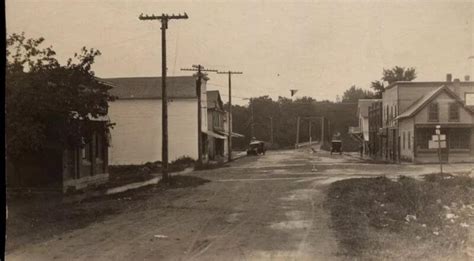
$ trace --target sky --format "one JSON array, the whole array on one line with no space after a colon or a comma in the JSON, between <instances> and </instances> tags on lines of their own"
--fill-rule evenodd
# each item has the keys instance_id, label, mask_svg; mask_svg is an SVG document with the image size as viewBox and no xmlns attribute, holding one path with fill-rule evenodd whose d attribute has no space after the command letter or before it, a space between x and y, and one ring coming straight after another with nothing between
<instances>
[{"instance_id":1,"label":"sky","mask_svg":"<svg viewBox=\"0 0 474 261\"><path fill-rule=\"evenodd\" d=\"M52 45L60 61L65 61L84 46L101 50L101 54L93 68L98 77L161 76L161 34L159 21L142 21L138 19L139 14L188 13L189 20L170 20L167 32L167 64L169 76L188 75L192 73L179 70L199 63L209 69L242 71L243 75L233 75L232 80L233 103L244 104L248 102L244 98L268 95L275 99L279 96L290 97L290 89L297 89L297 97L310 96L318 100L334 100L352 85L370 90L370 82L381 78L383 69L395 66L416 67L419 81L443 81L449 72L456 78L463 79L465 74L474 78L474 59L467 58L474 55L474 1L252 1L199 1L79 0L52 1L48 0L6 0L6 19L7 33L25 32L27 37L45 37L47 46ZM219 90L225 103L228 98L228 80L226 75L209 73L208 89Z\"/></svg>"}]
</instances>

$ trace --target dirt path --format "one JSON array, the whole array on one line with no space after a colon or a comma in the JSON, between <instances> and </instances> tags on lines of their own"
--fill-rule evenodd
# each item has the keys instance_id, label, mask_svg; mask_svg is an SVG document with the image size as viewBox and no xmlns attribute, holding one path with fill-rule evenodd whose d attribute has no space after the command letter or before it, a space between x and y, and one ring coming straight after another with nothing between
<instances>
[{"instance_id":1,"label":"dirt path","mask_svg":"<svg viewBox=\"0 0 474 261\"><path fill-rule=\"evenodd\" d=\"M327 184L335 180L360 175L373 175L382 173L386 166L378 165L363 165L359 160L346 156L330 156L326 154L313 154L303 151L291 151L271 152L261 157L245 158L233 163L230 167L207 171L194 172L193 175L208 179L212 181L196 188L187 188L156 192L152 190L137 192L128 209L83 228L61 234L49 240L20 247L7 254L7 260L337 260L337 245L329 225L329 217L323 206Z\"/></svg>"}]
</instances>

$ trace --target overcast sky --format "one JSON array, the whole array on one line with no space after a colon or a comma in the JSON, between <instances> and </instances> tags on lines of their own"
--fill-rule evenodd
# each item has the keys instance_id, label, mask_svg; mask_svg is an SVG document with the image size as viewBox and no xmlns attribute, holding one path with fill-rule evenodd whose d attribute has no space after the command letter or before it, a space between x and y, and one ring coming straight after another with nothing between
<instances>
[{"instance_id":1,"label":"overcast sky","mask_svg":"<svg viewBox=\"0 0 474 261\"><path fill-rule=\"evenodd\" d=\"M6 0L7 33L24 32L30 37L45 37L48 45L52 45L63 62L83 46L98 48L102 53L94 68L97 75L103 77L161 76L161 44L160 23L156 21L139 21L139 13L152 14L188 12L189 20L171 20L167 33L168 69L169 75L190 75L179 69L200 63L211 69L244 71L243 75L233 76L233 102L247 103L236 97L269 95L273 98L280 96L289 97L290 89L299 89L297 96L311 96L318 100L334 100L352 85L368 89L372 81L380 78L382 70L396 65L415 67L418 73L418 80L444 80L446 73L452 73L454 78L463 78L467 73L474 77L474 60L467 57L474 55L474 1L354 1L114 1L45 1ZM211 74L207 89L218 89L227 102L227 76Z\"/></svg>"}]
</instances>

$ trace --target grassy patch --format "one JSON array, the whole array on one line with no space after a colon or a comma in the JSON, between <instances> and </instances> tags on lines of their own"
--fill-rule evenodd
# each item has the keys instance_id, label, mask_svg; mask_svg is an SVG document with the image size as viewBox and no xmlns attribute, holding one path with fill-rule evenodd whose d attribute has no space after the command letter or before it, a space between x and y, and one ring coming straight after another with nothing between
<instances>
[{"instance_id":1,"label":"grassy patch","mask_svg":"<svg viewBox=\"0 0 474 261\"><path fill-rule=\"evenodd\" d=\"M111 185L116 186L137 182L144 181L149 179L153 177L153 174L160 173L162 169L162 164L158 161L156 162L148 162L144 164L138 165L121 165L109 166L110 182ZM168 166L169 172L176 172L181 171L189 167L193 167L195 162L194 160L188 157L182 157L172 162Z\"/></svg>"},{"instance_id":2,"label":"grassy patch","mask_svg":"<svg viewBox=\"0 0 474 261\"><path fill-rule=\"evenodd\" d=\"M469 227L474 225L474 179L466 176L458 176L433 174L425 176L424 180L418 180L402 176L398 180L394 181L385 177L352 179L344 180L333 183L329 189L327 203L331 216L332 224L344 255L352 257L361 257L365 259L410 259L425 258L429 256L457 255L462 252L468 238Z\"/></svg>"},{"instance_id":3,"label":"grassy patch","mask_svg":"<svg viewBox=\"0 0 474 261\"><path fill-rule=\"evenodd\" d=\"M208 182L210 182L210 180L204 179L199 177L183 175L174 175L176 176L172 176L170 182L168 183L162 180L158 184L159 186L163 186L169 188L179 188L192 187L196 187L204 184Z\"/></svg>"}]
</instances>

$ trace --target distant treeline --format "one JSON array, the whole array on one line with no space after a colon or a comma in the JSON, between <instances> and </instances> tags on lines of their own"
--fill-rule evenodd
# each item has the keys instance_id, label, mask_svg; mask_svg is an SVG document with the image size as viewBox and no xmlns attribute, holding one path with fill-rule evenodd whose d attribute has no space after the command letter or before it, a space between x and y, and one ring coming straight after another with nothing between
<instances>
[{"instance_id":1,"label":"distant treeline","mask_svg":"<svg viewBox=\"0 0 474 261\"><path fill-rule=\"evenodd\" d=\"M325 139L330 141L333 133L339 132L342 136L344 149L346 151L354 151L358 149L358 144L348 136L348 130L349 126L358 126L357 111L357 105L355 102L347 103L337 103L329 101L317 101L310 97L304 97L293 100L285 97L279 97L278 100L273 100L268 96L263 96L252 98L247 106L232 105L233 123L233 131L245 135L245 138L239 138L233 139L233 147L236 149L243 149L247 147L251 137L252 110L254 121L254 137L259 140L271 142L271 123L270 116L273 120L273 136L275 148L293 148L296 142L297 124L297 117L319 116L323 116L327 119L325 123ZM321 140L321 120L313 119L312 121L311 131L312 141ZM309 140L309 121L303 118L300 123L300 142L304 142Z\"/></svg>"}]
</instances>

